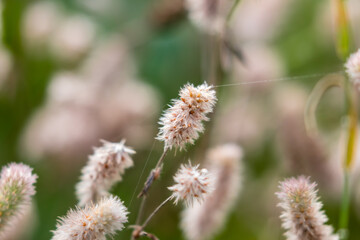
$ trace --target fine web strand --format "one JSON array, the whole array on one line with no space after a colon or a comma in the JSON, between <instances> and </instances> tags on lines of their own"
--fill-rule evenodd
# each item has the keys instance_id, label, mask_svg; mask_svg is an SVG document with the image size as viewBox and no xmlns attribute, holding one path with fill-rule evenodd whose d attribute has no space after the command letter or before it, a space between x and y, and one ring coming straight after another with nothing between
<instances>
[{"instance_id":1,"label":"fine web strand","mask_svg":"<svg viewBox=\"0 0 360 240\"><path fill-rule=\"evenodd\" d=\"M249 81L234 83L218 85L215 85L214 88L225 87L233 86L246 85L257 84L271 82L287 81L294 80L306 80L316 78L323 77L329 74L343 73L342 72L344 71L335 71L337 72L324 73L320 73L305 75L294 76L290 77L286 77L274 79L270 79L254 81Z\"/></svg>"}]
</instances>

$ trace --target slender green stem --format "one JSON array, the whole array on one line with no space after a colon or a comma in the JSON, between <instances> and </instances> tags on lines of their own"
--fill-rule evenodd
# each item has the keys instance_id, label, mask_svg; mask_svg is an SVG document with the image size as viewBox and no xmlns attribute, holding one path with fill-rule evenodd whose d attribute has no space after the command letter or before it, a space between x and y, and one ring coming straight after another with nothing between
<instances>
[{"instance_id":1,"label":"slender green stem","mask_svg":"<svg viewBox=\"0 0 360 240\"><path fill-rule=\"evenodd\" d=\"M240 2L240 0L235 0L233 5L231 9L230 10L229 14L227 16L227 21L231 21L230 20L234 13L237 7Z\"/></svg>"},{"instance_id":2,"label":"slender green stem","mask_svg":"<svg viewBox=\"0 0 360 240\"><path fill-rule=\"evenodd\" d=\"M344 89L345 95L345 101L346 113L348 117L347 140L345 148L345 154L343 163L344 173L344 182L340 212L339 229L339 236L341 240L348 240L348 231L350 200L351 194L349 181L351 168L353 164L357 139L357 110L356 101L354 93L354 88L347 78ZM351 43L350 28L346 6L346 0L336 0L337 14L337 30L338 34L337 39L337 52L341 60L345 61L345 60L350 54Z\"/></svg>"},{"instance_id":3,"label":"slender green stem","mask_svg":"<svg viewBox=\"0 0 360 240\"><path fill-rule=\"evenodd\" d=\"M349 119L348 128L346 151L344 158L343 166L344 170L344 183L342 197L342 202L340 211L340 215L339 230L340 240L348 240L348 224L349 220L350 198L351 194L349 180L351 167L353 164L355 156L355 150L357 139L357 108L355 96L353 93L354 91L347 78L345 89L346 101L347 110Z\"/></svg>"},{"instance_id":4,"label":"slender green stem","mask_svg":"<svg viewBox=\"0 0 360 240\"><path fill-rule=\"evenodd\" d=\"M172 199L172 196L169 197L160 204L149 216L142 225L141 228L144 229L155 214L168 202Z\"/></svg>"},{"instance_id":5,"label":"slender green stem","mask_svg":"<svg viewBox=\"0 0 360 240\"><path fill-rule=\"evenodd\" d=\"M339 234L340 240L347 240L348 238L348 227L349 217L350 197L350 188L349 179L350 175L348 170L346 169L345 168L344 175L344 183L342 196L342 200L340 212L339 232Z\"/></svg>"}]
</instances>

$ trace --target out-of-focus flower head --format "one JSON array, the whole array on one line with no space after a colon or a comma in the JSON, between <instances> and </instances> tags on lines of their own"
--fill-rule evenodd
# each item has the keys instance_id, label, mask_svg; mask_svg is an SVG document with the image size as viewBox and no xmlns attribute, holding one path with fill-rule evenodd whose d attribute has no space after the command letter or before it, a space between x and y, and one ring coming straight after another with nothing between
<instances>
[{"instance_id":1,"label":"out-of-focus flower head","mask_svg":"<svg viewBox=\"0 0 360 240\"><path fill-rule=\"evenodd\" d=\"M36 228L38 223L37 214L36 207L35 209L35 204L32 202L31 204L24 206L22 214L11 222L11 227L7 229L6 234L1 235L1 239L4 240L9 240L26 239L26 236L28 236L32 234Z\"/></svg>"},{"instance_id":2,"label":"out-of-focus flower head","mask_svg":"<svg viewBox=\"0 0 360 240\"><path fill-rule=\"evenodd\" d=\"M12 163L7 166L3 167L0 177L0 237L2 236L7 237L7 231L11 231L14 226L23 216L27 209L27 207L31 205L31 198L35 193L35 189L34 184L36 181L37 176L32 173L32 169L26 165L22 164Z\"/></svg>"},{"instance_id":3,"label":"out-of-focus flower head","mask_svg":"<svg viewBox=\"0 0 360 240\"><path fill-rule=\"evenodd\" d=\"M349 76L351 81L358 87L359 87L360 83L360 49L358 49L355 53L351 54L351 55L348 59L345 65L346 71Z\"/></svg>"},{"instance_id":4,"label":"out-of-focus flower head","mask_svg":"<svg viewBox=\"0 0 360 240\"><path fill-rule=\"evenodd\" d=\"M286 0L263 0L259 1L247 0L243 0L238 4L237 8L234 13L232 18L231 25L233 32L235 36L238 41L248 41L263 42L268 40L274 37L282 24L286 18L286 15L289 15L290 10L289 9L292 1Z\"/></svg>"},{"instance_id":5,"label":"out-of-focus flower head","mask_svg":"<svg viewBox=\"0 0 360 240\"><path fill-rule=\"evenodd\" d=\"M44 106L35 113L27 126L22 142L28 157L36 159L43 158L49 158L59 160L83 161L90 152L92 147L101 139L115 139L121 136L125 137L131 145L137 148L141 148L149 144L155 131L154 127L159 109L158 93L150 86L137 79L135 75L133 65L127 60L131 59L124 42L117 37L109 41L104 42L102 47L97 48L77 71L71 72L62 72L55 74L49 85L47 100ZM65 163L60 166L67 167Z\"/></svg>"},{"instance_id":6,"label":"out-of-focus flower head","mask_svg":"<svg viewBox=\"0 0 360 240\"><path fill-rule=\"evenodd\" d=\"M266 81L277 79L284 75L284 64L279 56L276 51L265 45L259 44L244 44L241 48L244 60L244 62L242 62L235 60L232 67L235 80L249 83L249 87L260 90L271 83Z\"/></svg>"},{"instance_id":7,"label":"out-of-focus flower head","mask_svg":"<svg viewBox=\"0 0 360 240\"><path fill-rule=\"evenodd\" d=\"M304 120L305 107L307 100L307 92L301 85L295 84L284 84L274 91L275 101L275 105L278 113L279 131L279 145L285 165L292 174L304 174L312 176L319 184L322 188L326 189L328 193L337 194L341 188L342 174L338 165L339 161L330 157L336 154L327 154L328 150L325 140L318 135L310 135L306 130ZM327 140L331 139L329 136Z\"/></svg>"},{"instance_id":8,"label":"out-of-focus flower head","mask_svg":"<svg viewBox=\"0 0 360 240\"><path fill-rule=\"evenodd\" d=\"M218 34L223 32L225 27L227 15L233 3L233 0L186 0L185 3L187 8L189 12L189 16L193 23L203 31L212 34Z\"/></svg>"},{"instance_id":9,"label":"out-of-focus flower head","mask_svg":"<svg viewBox=\"0 0 360 240\"><path fill-rule=\"evenodd\" d=\"M39 47L44 47L50 40L58 27L60 23L63 18L62 6L53 1L40 1L30 5L28 9L26 9L25 14L23 20L22 29L22 33L24 37L26 45L30 48L34 48L39 50Z\"/></svg>"},{"instance_id":10,"label":"out-of-focus flower head","mask_svg":"<svg viewBox=\"0 0 360 240\"><path fill-rule=\"evenodd\" d=\"M215 179L215 190L205 197L204 202L200 203L197 202L183 210L181 225L187 239L192 240L210 239L215 233L219 231L226 222L226 218L233 206L241 188L240 183L240 169L242 154L242 149L234 144L226 144L214 148L209 151L207 155L207 161L209 165L209 171Z\"/></svg>"},{"instance_id":11,"label":"out-of-focus flower head","mask_svg":"<svg viewBox=\"0 0 360 240\"><path fill-rule=\"evenodd\" d=\"M83 16L76 16L67 17L61 24L57 30L52 37L50 44L53 53L60 61L69 62L74 62L80 59L88 52L92 45L95 39L95 33L96 27L87 17Z\"/></svg>"}]
</instances>

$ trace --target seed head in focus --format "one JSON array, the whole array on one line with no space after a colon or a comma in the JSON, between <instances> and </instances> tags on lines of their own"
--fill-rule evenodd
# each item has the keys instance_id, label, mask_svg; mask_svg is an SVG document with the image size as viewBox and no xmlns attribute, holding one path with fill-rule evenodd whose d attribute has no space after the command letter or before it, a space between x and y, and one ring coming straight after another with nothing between
<instances>
[{"instance_id":1,"label":"seed head in focus","mask_svg":"<svg viewBox=\"0 0 360 240\"><path fill-rule=\"evenodd\" d=\"M87 165L82 170L82 175L79 182L76 187L76 193L79 200L79 205L82 206L92 201L96 201L107 195L111 187L117 182L122 180L122 176L126 169L133 166L133 161L130 155L134 154L136 152L125 145L125 140L123 140L119 143L115 143L103 141L103 146L95 149L94 154L90 156Z\"/></svg>"},{"instance_id":2,"label":"seed head in focus","mask_svg":"<svg viewBox=\"0 0 360 240\"><path fill-rule=\"evenodd\" d=\"M168 189L173 192L171 197L175 199L175 205L180 200L184 201L187 206L192 206L195 201L202 202L207 194L211 193L213 189L213 179L206 169L199 170L199 165L191 166L190 161L188 165L181 165L180 168L174 177L176 184L168 188Z\"/></svg>"},{"instance_id":3,"label":"seed head in focus","mask_svg":"<svg viewBox=\"0 0 360 240\"><path fill-rule=\"evenodd\" d=\"M285 234L288 240L335 240L339 239L338 236L333 234L333 230L331 226L324 224L329 220L322 209L323 204L319 201L319 197L317 197L316 182L311 183L308 177L300 176L301 177L287 179L279 184L280 192L276 193L280 201L281 202L277 205L282 208L283 212L280 217L283 222L282 227L288 231Z\"/></svg>"},{"instance_id":4,"label":"seed head in focus","mask_svg":"<svg viewBox=\"0 0 360 240\"><path fill-rule=\"evenodd\" d=\"M199 133L204 132L204 127L202 121L207 121L209 120L206 114L211 113L216 102L216 92L209 86L205 83L196 87L191 84L186 85L179 91L180 99L173 100L173 105L165 111L159 122L161 126L158 134L157 139L165 142L165 149L172 149L173 147L183 149L187 143L193 144L195 140L199 137Z\"/></svg>"},{"instance_id":5,"label":"seed head in focus","mask_svg":"<svg viewBox=\"0 0 360 240\"><path fill-rule=\"evenodd\" d=\"M113 236L118 231L122 230L124 227L124 223L126 223L128 214L127 209L123 204L118 197L111 196L103 199L96 205L92 204L87 205L83 208L77 208L74 210L70 210L65 217L60 218L57 225L57 230L53 231L54 235L52 239L53 240L106 240L106 235Z\"/></svg>"}]
</instances>

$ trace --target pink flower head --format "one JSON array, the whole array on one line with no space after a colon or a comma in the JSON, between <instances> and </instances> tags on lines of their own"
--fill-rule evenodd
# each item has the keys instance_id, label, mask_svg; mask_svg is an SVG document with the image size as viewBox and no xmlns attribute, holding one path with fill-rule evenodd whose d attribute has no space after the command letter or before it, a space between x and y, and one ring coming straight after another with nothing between
<instances>
[{"instance_id":1,"label":"pink flower head","mask_svg":"<svg viewBox=\"0 0 360 240\"><path fill-rule=\"evenodd\" d=\"M199 165L191 166L190 161L188 165L181 165L180 168L174 177L176 184L168 188L169 190L173 192L172 197L175 198L175 204L177 204L179 200L183 200L187 206L193 205L194 201L202 202L205 196L210 193L213 189L213 180L207 170L203 169L199 170Z\"/></svg>"},{"instance_id":2,"label":"pink flower head","mask_svg":"<svg viewBox=\"0 0 360 240\"><path fill-rule=\"evenodd\" d=\"M53 231L54 235L52 240L85 240L83 239L92 240L106 240L106 235L113 236L118 231L122 230L127 220L127 215L128 213L126 208L118 197L110 196L111 197L104 198L96 205L92 204L86 205L84 209L77 208L68 212L67 216L60 218L57 225L57 230Z\"/></svg>"},{"instance_id":3,"label":"pink flower head","mask_svg":"<svg viewBox=\"0 0 360 240\"><path fill-rule=\"evenodd\" d=\"M133 161L130 156L136 152L125 145L125 141L123 140L119 143L114 143L103 141L103 146L95 149L94 154L90 156L87 165L83 168L80 180L76 187L76 193L80 202L79 205L82 206L92 201L96 201L107 195L111 187L117 182L122 180L122 176L127 168L133 166Z\"/></svg>"},{"instance_id":4,"label":"pink flower head","mask_svg":"<svg viewBox=\"0 0 360 240\"><path fill-rule=\"evenodd\" d=\"M320 240L337 240L338 236L333 234L333 230L331 226L324 224L329 220L322 209L323 204L319 201L319 197L317 197L316 182L311 183L308 177L300 176L301 177L287 179L279 184L280 192L276 193L280 201L281 202L277 205L282 208L283 212L280 217L283 222L282 227L288 231L284 235L290 240L311 240L315 239Z\"/></svg>"},{"instance_id":5,"label":"pink flower head","mask_svg":"<svg viewBox=\"0 0 360 240\"><path fill-rule=\"evenodd\" d=\"M199 133L203 132L204 129L202 121L208 121L206 114L212 112L217 99L216 98L215 91L205 83L195 88L192 84L187 84L180 92L180 99L173 100L173 105L165 111L159 122L161 126L158 134L157 139L165 142L165 147L170 149L173 147L183 149L187 143L193 144L195 140L199 137Z\"/></svg>"}]
</instances>

